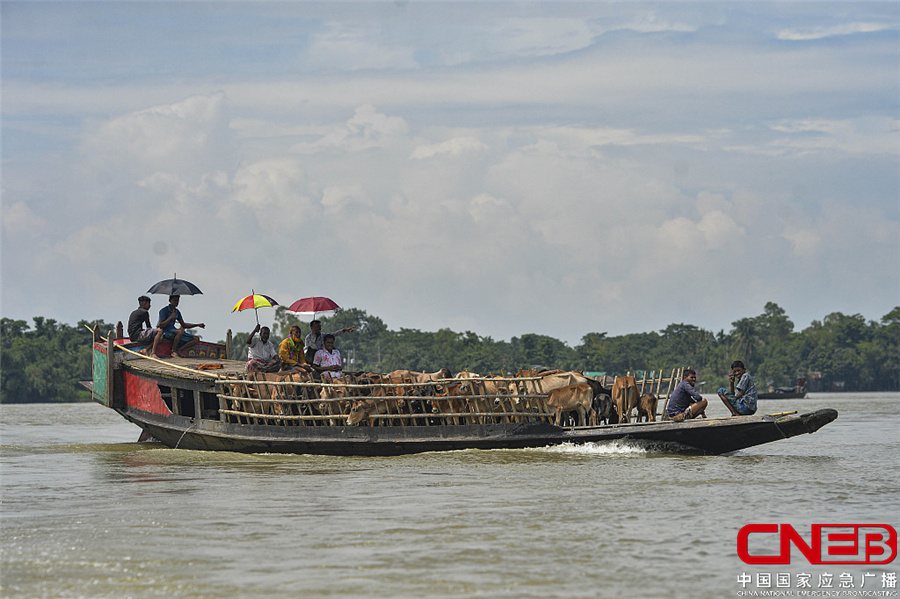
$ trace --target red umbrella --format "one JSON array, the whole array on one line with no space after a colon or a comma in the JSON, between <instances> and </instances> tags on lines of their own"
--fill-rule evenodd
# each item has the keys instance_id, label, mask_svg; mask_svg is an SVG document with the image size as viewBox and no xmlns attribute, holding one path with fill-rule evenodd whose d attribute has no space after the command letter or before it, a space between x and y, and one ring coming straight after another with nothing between
<instances>
[{"instance_id":1,"label":"red umbrella","mask_svg":"<svg viewBox=\"0 0 900 599\"><path fill-rule=\"evenodd\" d=\"M243 298L237 302L232 311L232 312L241 311L248 309L254 309L256 313L257 324L259 324L258 313L258 307L273 307L279 304L277 301L270 297L265 295L257 294L252 289L252 294Z\"/></svg>"},{"instance_id":2,"label":"red umbrella","mask_svg":"<svg viewBox=\"0 0 900 599\"><path fill-rule=\"evenodd\" d=\"M301 319L306 320L315 320L321 317L327 317L332 316L339 307L333 300L325 297L308 297L296 301L287 308L289 311L296 312Z\"/></svg>"}]
</instances>

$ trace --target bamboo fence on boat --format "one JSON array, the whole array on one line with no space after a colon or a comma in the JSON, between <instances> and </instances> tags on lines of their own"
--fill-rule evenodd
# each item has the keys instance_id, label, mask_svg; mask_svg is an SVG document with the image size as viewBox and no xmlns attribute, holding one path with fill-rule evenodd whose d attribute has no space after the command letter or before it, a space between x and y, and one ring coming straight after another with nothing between
<instances>
[{"instance_id":1,"label":"bamboo fence on boat","mask_svg":"<svg viewBox=\"0 0 900 599\"><path fill-rule=\"evenodd\" d=\"M548 395L540 386L544 377L536 374L532 376L468 376L419 381L403 376L393 380L365 375L358 377L351 375L325 382L307 374L284 375L278 380L254 380L250 378L218 379L219 412L222 419L230 422L250 424L278 424L288 426L342 426L350 424L376 424L380 426L420 426L530 422L551 422L557 413L545 404ZM660 413L664 415L669 395L681 377L683 369L672 369L667 377L662 370L644 372L635 381L641 394L653 393L664 402ZM364 412L354 423L354 412Z\"/></svg>"},{"instance_id":2,"label":"bamboo fence on boat","mask_svg":"<svg viewBox=\"0 0 900 599\"><path fill-rule=\"evenodd\" d=\"M353 409L366 411L366 418L383 426L415 426L447 424L485 424L493 422L525 422L544 421L556 415L545 406L546 394L530 393L518 386L541 377L505 377L445 378L424 382L406 378L385 382L359 382L356 376L345 374L340 381L326 382L315 380L310 375L293 375L301 380L263 380L235 379L218 381L224 392L219 394L220 414L238 422L254 424L345 425ZM503 393L485 393L482 386L486 381L509 386ZM447 395L445 389L449 386L467 386L465 395Z\"/></svg>"}]
</instances>

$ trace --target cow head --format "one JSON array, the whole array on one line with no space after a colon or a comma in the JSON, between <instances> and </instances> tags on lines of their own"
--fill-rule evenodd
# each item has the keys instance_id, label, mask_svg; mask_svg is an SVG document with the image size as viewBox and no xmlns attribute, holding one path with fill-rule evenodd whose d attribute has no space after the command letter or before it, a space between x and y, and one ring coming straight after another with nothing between
<instances>
[{"instance_id":1,"label":"cow head","mask_svg":"<svg viewBox=\"0 0 900 599\"><path fill-rule=\"evenodd\" d=\"M360 401L354 403L350 410L350 412L346 423L351 426L356 425L368 419L369 415L366 409L366 405L364 401Z\"/></svg>"}]
</instances>

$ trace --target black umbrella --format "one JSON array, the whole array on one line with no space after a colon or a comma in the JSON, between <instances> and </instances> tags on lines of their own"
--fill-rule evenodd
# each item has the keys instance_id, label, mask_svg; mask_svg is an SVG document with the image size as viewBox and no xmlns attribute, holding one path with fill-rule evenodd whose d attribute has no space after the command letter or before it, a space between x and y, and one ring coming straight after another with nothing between
<instances>
[{"instance_id":1,"label":"black umbrella","mask_svg":"<svg viewBox=\"0 0 900 599\"><path fill-rule=\"evenodd\" d=\"M202 291L195 285L185 280L177 279L177 273L174 278L160 281L153 285L148 291L148 293L168 295L187 295L202 294Z\"/></svg>"}]
</instances>

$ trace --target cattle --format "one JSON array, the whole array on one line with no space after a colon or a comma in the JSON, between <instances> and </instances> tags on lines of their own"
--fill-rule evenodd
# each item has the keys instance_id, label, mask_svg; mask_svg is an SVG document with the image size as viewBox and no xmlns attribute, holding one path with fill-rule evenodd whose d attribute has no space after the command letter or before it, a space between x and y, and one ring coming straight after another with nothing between
<instances>
[{"instance_id":1,"label":"cattle","mask_svg":"<svg viewBox=\"0 0 900 599\"><path fill-rule=\"evenodd\" d=\"M430 398L432 407L432 413L436 415L444 415L444 419L454 424L459 424L464 423L468 420L467 416L461 415L470 411L467 396L474 394L474 387L471 381L463 381L446 384Z\"/></svg>"},{"instance_id":2,"label":"cattle","mask_svg":"<svg viewBox=\"0 0 900 599\"><path fill-rule=\"evenodd\" d=\"M270 400L276 397L278 386L266 384L268 382L277 382L281 376L277 373L252 372L245 376L246 383L238 383L229 385L232 396L232 407L235 411L244 412L248 414L263 416L277 414L282 415L283 404L276 404L273 408L273 402L257 400Z\"/></svg>"},{"instance_id":3,"label":"cattle","mask_svg":"<svg viewBox=\"0 0 900 599\"><path fill-rule=\"evenodd\" d=\"M640 398L637 407L637 421L640 422L643 420L655 422L658 401L658 397L653 393L645 393Z\"/></svg>"},{"instance_id":4,"label":"cattle","mask_svg":"<svg viewBox=\"0 0 900 599\"><path fill-rule=\"evenodd\" d=\"M272 398L278 400L307 400L315 398L315 393L311 387L287 384L271 385L272 391ZM291 372L273 373L269 375L274 378L274 382L281 383L309 383L314 381L310 373L291 371ZM312 413L311 405L302 403L293 408L294 404L278 402L274 405L277 413L308 415Z\"/></svg>"},{"instance_id":5,"label":"cattle","mask_svg":"<svg viewBox=\"0 0 900 599\"><path fill-rule=\"evenodd\" d=\"M495 412L508 413L516 411L521 411L520 406L519 393L516 380L509 377L497 377L491 376L482 380L483 389L484 395L487 395L486 402L488 411ZM512 421L512 417L508 415L500 416L501 422L508 422Z\"/></svg>"},{"instance_id":6,"label":"cattle","mask_svg":"<svg viewBox=\"0 0 900 599\"><path fill-rule=\"evenodd\" d=\"M481 415L472 417L475 421L483 424L493 422L493 417L489 414L497 409L493 396L498 395L498 385L492 381L489 385L487 380L479 374L466 371L456 374L455 378L460 381L458 387L455 391L458 395L467 396L466 409Z\"/></svg>"},{"instance_id":7,"label":"cattle","mask_svg":"<svg viewBox=\"0 0 900 599\"><path fill-rule=\"evenodd\" d=\"M538 394L547 394L554 389L576 384L588 384L592 390L592 402L595 410L599 407L601 412L607 414L603 419L607 421L618 421L618 414L613 417L609 415L608 404L601 396L610 396L611 391L598 381L586 376L582 372L574 371L548 370L536 373L532 370L519 372L529 378L539 377L538 380L532 381L527 380L523 382L526 392Z\"/></svg>"},{"instance_id":8,"label":"cattle","mask_svg":"<svg viewBox=\"0 0 900 599\"><path fill-rule=\"evenodd\" d=\"M541 393L548 393L554 389L580 383L588 384L589 379L579 372L571 371L551 371L548 373L541 373L537 375L541 378L535 382L537 387Z\"/></svg>"},{"instance_id":9,"label":"cattle","mask_svg":"<svg viewBox=\"0 0 900 599\"><path fill-rule=\"evenodd\" d=\"M556 412L555 422L557 426L561 425L563 414L572 411L578 411L578 426L585 426L588 421L589 413L592 426L596 424L596 415L592 410L593 391L590 385L581 382L571 385L554 389L549 392L546 402L547 407Z\"/></svg>"},{"instance_id":10,"label":"cattle","mask_svg":"<svg viewBox=\"0 0 900 599\"><path fill-rule=\"evenodd\" d=\"M579 372L554 370L535 373L533 369L530 371L520 371L520 375L524 375L521 384L526 395L545 395L556 389L579 383L587 384L588 379ZM536 408L540 411L545 411L539 406L543 402L518 398L514 401L518 404L524 403L524 411Z\"/></svg>"},{"instance_id":11,"label":"cattle","mask_svg":"<svg viewBox=\"0 0 900 599\"><path fill-rule=\"evenodd\" d=\"M374 425L375 417L382 414L391 414L396 412L397 404L392 397L381 397L379 398L370 398L354 401L347 416L347 424L353 426L371 420Z\"/></svg>"},{"instance_id":12,"label":"cattle","mask_svg":"<svg viewBox=\"0 0 900 599\"><path fill-rule=\"evenodd\" d=\"M611 395L619 416L619 423L628 423L631 411L638 407L639 393L634 376L622 376L616 378L613 385Z\"/></svg>"},{"instance_id":13,"label":"cattle","mask_svg":"<svg viewBox=\"0 0 900 599\"><path fill-rule=\"evenodd\" d=\"M406 370L396 370L384 375L391 380L409 383L415 383L421 385L425 385L429 383L433 383L440 380L451 378L451 372L446 368L442 368L433 373L422 372Z\"/></svg>"},{"instance_id":14,"label":"cattle","mask_svg":"<svg viewBox=\"0 0 900 599\"><path fill-rule=\"evenodd\" d=\"M408 396L427 396L434 395L441 386L435 383L440 380L450 378L451 374L448 369L443 368L433 373L429 373L406 370L395 370L383 376L382 383L394 386L386 391L387 395Z\"/></svg>"},{"instance_id":15,"label":"cattle","mask_svg":"<svg viewBox=\"0 0 900 599\"><path fill-rule=\"evenodd\" d=\"M596 393L592 400L592 407L598 424L603 423L610 424L614 424L618 422L618 414L616 410L610 394L606 393Z\"/></svg>"}]
</instances>

